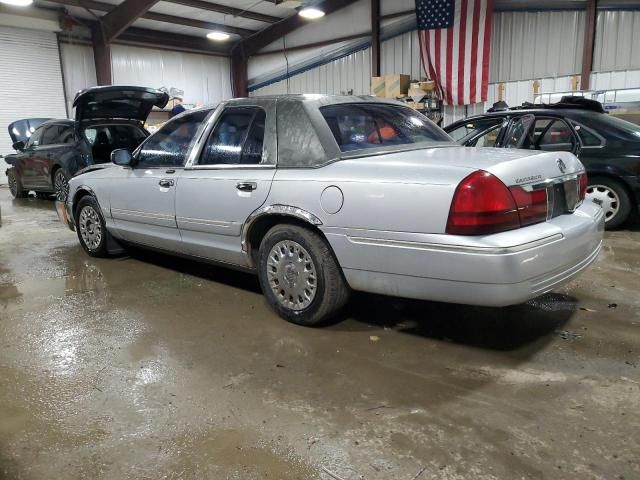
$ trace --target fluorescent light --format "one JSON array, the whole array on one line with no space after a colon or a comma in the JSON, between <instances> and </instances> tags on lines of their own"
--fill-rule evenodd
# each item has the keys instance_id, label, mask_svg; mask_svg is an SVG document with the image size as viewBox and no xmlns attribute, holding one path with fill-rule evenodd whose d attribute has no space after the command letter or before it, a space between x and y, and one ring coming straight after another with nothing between
<instances>
[{"instance_id":1,"label":"fluorescent light","mask_svg":"<svg viewBox=\"0 0 640 480\"><path fill-rule=\"evenodd\" d=\"M304 18L312 20L318 19L324 16L325 12L317 8L311 7L305 7L299 11L299 15Z\"/></svg>"},{"instance_id":2,"label":"fluorescent light","mask_svg":"<svg viewBox=\"0 0 640 480\"><path fill-rule=\"evenodd\" d=\"M0 0L0 3L16 6L27 6L33 3L33 0Z\"/></svg>"},{"instance_id":3,"label":"fluorescent light","mask_svg":"<svg viewBox=\"0 0 640 480\"><path fill-rule=\"evenodd\" d=\"M229 39L230 35L226 33L219 31L212 31L206 35L208 39L216 41L224 41Z\"/></svg>"}]
</instances>

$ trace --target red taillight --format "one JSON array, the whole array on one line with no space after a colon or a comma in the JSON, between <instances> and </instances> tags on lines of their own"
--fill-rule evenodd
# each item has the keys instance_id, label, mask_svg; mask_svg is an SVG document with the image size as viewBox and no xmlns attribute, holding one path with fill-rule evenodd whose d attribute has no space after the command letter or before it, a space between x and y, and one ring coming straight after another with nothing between
<instances>
[{"instance_id":1,"label":"red taillight","mask_svg":"<svg viewBox=\"0 0 640 480\"><path fill-rule=\"evenodd\" d=\"M547 217L547 193L546 189L536 190L529 192L518 186L510 187L510 191L513 196L517 206L521 225L524 226L545 221Z\"/></svg>"},{"instance_id":2,"label":"red taillight","mask_svg":"<svg viewBox=\"0 0 640 480\"><path fill-rule=\"evenodd\" d=\"M579 198L580 200L584 200L585 198L588 185L588 178L586 172L578 175L579 189Z\"/></svg>"},{"instance_id":3,"label":"red taillight","mask_svg":"<svg viewBox=\"0 0 640 480\"><path fill-rule=\"evenodd\" d=\"M447 223L446 232L450 234L467 235L487 234L519 228L520 222L515 201L508 188L495 176L485 171L479 170L466 177L458 186L454 194Z\"/></svg>"},{"instance_id":4,"label":"red taillight","mask_svg":"<svg viewBox=\"0 0 640 480\"><path fill-rule=\"evenodd\" d=\"M488 172L479 170L466 177L458 186L454 194L447 224L446 232L450 234L465 235L475 235L495 233L510 230L540 222L545 221L547 217L547 193L545 189L528 192L519 186L509 188L496 177Z\"/></svg>"}]
</instances>

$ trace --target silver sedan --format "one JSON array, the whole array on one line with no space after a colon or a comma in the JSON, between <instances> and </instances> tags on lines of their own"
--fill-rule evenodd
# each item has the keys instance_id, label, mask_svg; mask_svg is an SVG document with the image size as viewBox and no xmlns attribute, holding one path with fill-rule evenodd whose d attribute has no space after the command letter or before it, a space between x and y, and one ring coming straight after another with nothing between
<instances>
[{"instance_id":1,"label":"silver sedan","mask_svg":"<svg viewBox=\"0 0 640 480\"><path fill-rule=\"evenodd\" d=\"M420 299L490 306L503 306L522 302L561 286L594 262L601 248L604 220L600 207L584 201L587 180L583 165L570 153L496 149L469 149L456 145L451 138L422 115L397 102L369 97L299 95L237 99L186 113L171 120L133 152L118 149L111 154L113 164L90 167L70 180L67 203L57 205L60 216L77 234L82 246L90 256L108 256L130 243L257 273L265 296L277 313L289 321L312 326L331 318L346 303L352 290Z\"/></svg>"}]
</instances>

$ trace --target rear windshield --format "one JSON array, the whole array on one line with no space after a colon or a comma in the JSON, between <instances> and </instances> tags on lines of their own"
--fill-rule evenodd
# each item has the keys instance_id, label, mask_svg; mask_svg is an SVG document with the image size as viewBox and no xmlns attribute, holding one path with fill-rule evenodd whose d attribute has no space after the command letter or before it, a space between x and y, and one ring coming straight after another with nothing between
<instances>
[{"instance_id":1,"label":"rear windshield","mask_svg":"<svg viewBox=\"0 0 640 480\"><path fill-rule=\"evenodd\" d=\"M343 104L326 106L320 108L321 113L325 119L341 151L344 152L386 146L425 143L432 143L451 142L452 140L447 134L424 116L407 107L391 105L366 104Z\"/></svg>"}]
</instances>

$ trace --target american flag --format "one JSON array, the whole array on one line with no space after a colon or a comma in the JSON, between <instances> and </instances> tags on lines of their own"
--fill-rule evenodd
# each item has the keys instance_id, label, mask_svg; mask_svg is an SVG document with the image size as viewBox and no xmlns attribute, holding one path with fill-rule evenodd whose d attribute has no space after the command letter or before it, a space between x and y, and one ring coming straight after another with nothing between
<instances>
[{"instance_id":1,"label":"american flag","mask_svg":"<svg viewBox=\"0 0 640 480\"><path fill-rule=\"evenodd\" d=\"M451 105L464 105L486 101L487 97L491 36L492 17L494 0L415 0L421 58L423 67L427 76L435 81L445 103Z\"/></svg>"}]
</instances>

